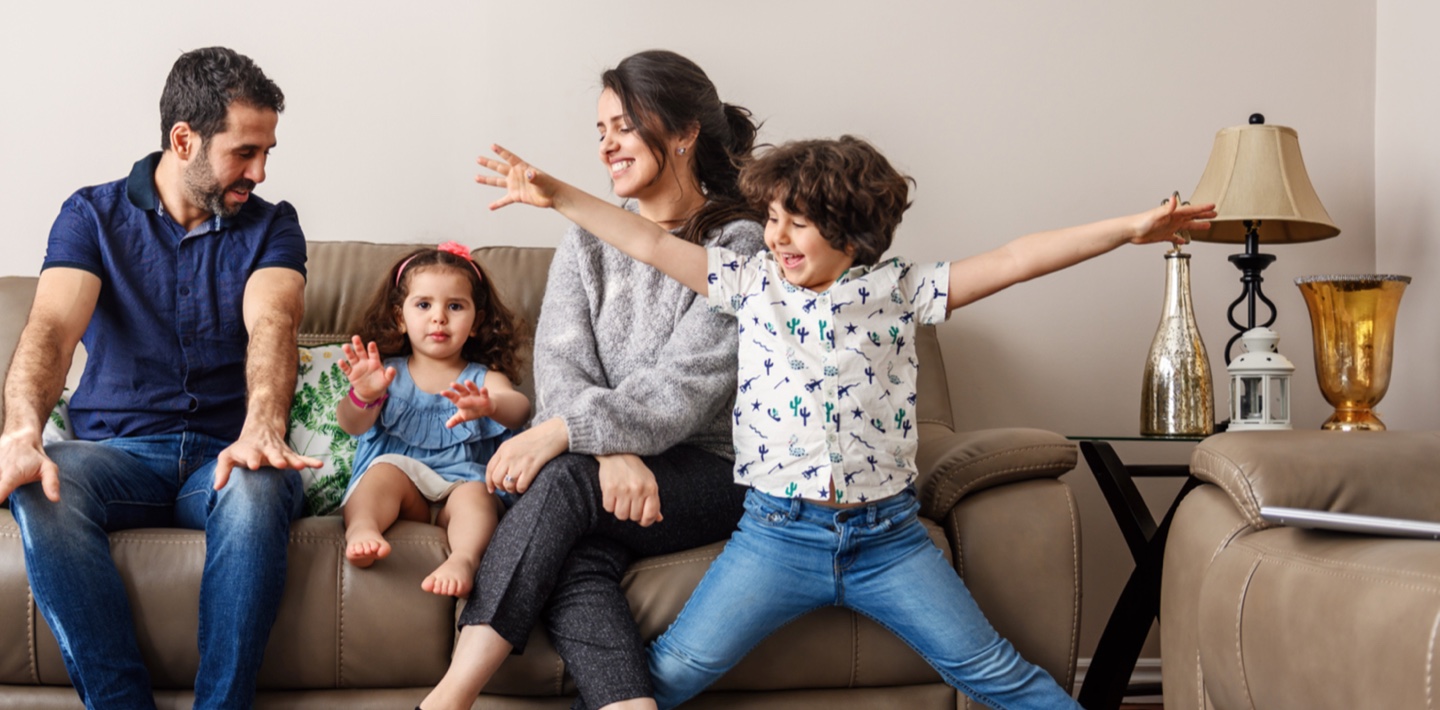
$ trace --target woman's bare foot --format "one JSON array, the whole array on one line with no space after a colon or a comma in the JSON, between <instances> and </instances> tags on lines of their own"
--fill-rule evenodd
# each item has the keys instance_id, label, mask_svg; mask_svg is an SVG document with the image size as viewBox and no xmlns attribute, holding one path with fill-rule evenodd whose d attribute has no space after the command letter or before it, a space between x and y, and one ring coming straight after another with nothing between
<instances>
[{"instance_id":1,"label":"woman's bare foot","mask_svg":"<svg viewBox=\"0 0 1440 710\"><path fill-rule=\"evenodd\" d=\"M453 553L446 561L422 581L422 590L444 596L467 597L472 589L473 580L478 564L465 560L458 559Z\"/></svg>"},{"instance_id":2,"label":"woman's bare foot","mask_svg":"<svg viewBox=\"0 0 1440 710\"><path fill-rule=\"evenodd\" d=\"M347 543L345 553L347 560L353 565L360 568L367 568L390 554L391 546L378 531L368 530L352 527L346 531L346 539Z\"/></svg>"}]
</instances>

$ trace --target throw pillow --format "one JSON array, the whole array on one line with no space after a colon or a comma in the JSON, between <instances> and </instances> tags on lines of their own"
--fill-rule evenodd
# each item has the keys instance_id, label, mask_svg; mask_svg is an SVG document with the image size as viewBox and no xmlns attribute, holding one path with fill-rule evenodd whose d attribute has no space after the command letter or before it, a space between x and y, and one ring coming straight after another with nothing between
<instances>
[{"instance_id":1,"label":"throw pillow","mask_svg":"<svg viewBox=\"0 0 1440 710\"><path fill-rule=\"evenodd\" d=\"M336 420L336 407L340 399L347 396L349 382L338 366L343 355L340 344L300 348L296 391L292 405L286 441L298 454L319 458L324 464L320 469L304 469L301 474L305 484L305 514L310 515L327 515L336 511L351 478L351 466L356 448L356 439L340 428Z\"/></svg>"},{"instance_id":2,"label":"throw pillow","mask_svg":"<svg viewBox=\"0 0 1440 710\"><path fill-rule=\"evenodd\" d=\"M59 400L50 414L42 432L42 443L46 445L60 441L74 439L73 431L68 413L68 396L69 388L65 388Z\"/></svg>"}]
</instances>

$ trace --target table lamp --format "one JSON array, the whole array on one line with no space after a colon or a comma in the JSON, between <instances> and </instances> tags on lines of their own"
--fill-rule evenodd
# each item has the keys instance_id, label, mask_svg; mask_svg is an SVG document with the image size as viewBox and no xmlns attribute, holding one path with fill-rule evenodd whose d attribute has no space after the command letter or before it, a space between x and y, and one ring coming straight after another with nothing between
<instances>
[{"instance_id":1,"label":"table lamp","mask_svg":"<svg viewBox=\"0 0 1440 710\"><path fill-rule=\"evenodd\" d=\"M1231 350L1242 334L1254 328L1272 326L1277 316L1275 304L1263 294L1261 272L1275 260L1275 255L1259 252L1259 243L1276 244L1304 242L1330 238L1340 234L1315 193L1303 163L1297 134L1292 128L1265 124L1263 115L1256 113L1249 117L1249 125L1224 128L1217 133L1210 158L1189 202L1196 204L1215 203L1217 215L1208 230L1191 233L1196 241L1245 244L1245 252L1228 257L1242 271L1242 293L1228 308L1228 321L1237 331L1226 343L1225 354L1227 366L1231 361ZM1268 320L1257 322L1257 300L1269 309ZM1246 303L1245 321L1236 318L1236 309Z\"/></svg>"}]
</instances>

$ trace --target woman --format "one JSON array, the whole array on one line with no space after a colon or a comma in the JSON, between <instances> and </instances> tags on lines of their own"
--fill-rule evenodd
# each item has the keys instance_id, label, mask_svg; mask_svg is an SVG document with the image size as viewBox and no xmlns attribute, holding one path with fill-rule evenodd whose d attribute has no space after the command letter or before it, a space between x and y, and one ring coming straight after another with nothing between
<instances>
[{"instance_id":1,"label":"woman","mask_svg":"<svg viewBox=\"0 0 1440 710\"><path fill-rule=\"evenodd\" d=\"M732 484L731 398L735 390L735 331L690 290L572 226L554 256L536 335L534 372L537 396L535 426L502 445L489 462L486 478L502 490L524 494L503 518L476 576L449 671L421 706L427 710L468 707L506 656L522 650L531 628L542 619L580 691L577 708L655 708L642 641L619 583L632 559L696 547L727 538L741 514L744 489ZM602 75L603 90L598 102L599 156L611 176L614 192L641 215L691 240L754 254L763 244L763 229L737 189L738 162L753 149L757 128L746 109L722 103L705 73L689 59L665 50L636 53Z\"/></svg>"}]
</instances>

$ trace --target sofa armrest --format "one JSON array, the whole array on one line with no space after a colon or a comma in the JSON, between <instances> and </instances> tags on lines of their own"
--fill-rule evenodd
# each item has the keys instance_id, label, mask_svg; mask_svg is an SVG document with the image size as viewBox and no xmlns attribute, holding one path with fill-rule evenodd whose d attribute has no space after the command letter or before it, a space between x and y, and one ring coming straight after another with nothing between
<instances>
[{"instance_id":1,"label":"sofa armrest","mask_svg":"<svg viewBox=\"0 0 1440 710\"><path fill-rule=\"evenodd\" d=\"M1192 454L1191 471L1195 476L1224 490L1246 521L1258 530L1273 526L1259 517L1260 506L1279 506L1440 522L1440 432L1397 432L1274 431L1225 433L1204 440Z\"/></svg>"},{"instance_id":2,"label":"sofa armrest","mask_svg":"<svg viewBox=\"0 0 1440 710\"><path fill-rule=\"evenodd\" d=\"M1006 428L961 432L954 432L944 426L921 423L917 460L920 476L917 484L922 515L940 521L964 497L974 492L1014 482L1042 478L1057 478L1075 467L1077 460L1076 445L1058 434L1038 429Z\"/></svg>"}]
</instances>

